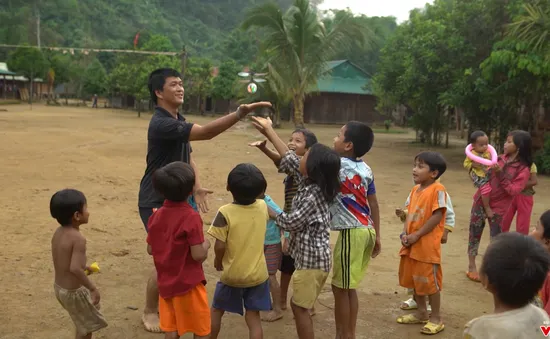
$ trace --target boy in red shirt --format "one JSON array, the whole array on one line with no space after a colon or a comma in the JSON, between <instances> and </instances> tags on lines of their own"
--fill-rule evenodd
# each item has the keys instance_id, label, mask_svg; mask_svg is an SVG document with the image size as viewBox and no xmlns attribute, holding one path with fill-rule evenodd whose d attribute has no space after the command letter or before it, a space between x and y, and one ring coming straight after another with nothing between
<instances>
[{"instance_id":1,"label":"boy in red shirt","mask_svg":"<svg viewBox=\"0 0 550 339\"><path fill-rule=\"evenodd\" d=\"M550 210L546 210L541 216L535 228L531 231L530 236L534 238L540 242L544 246L546 250L550 252ZM550 271L545 280L542 288L535 299L534 303L538 306L542 308L550 315Z\"/></svg>"},{"instance_id":2,"label":"boy in red shirt","mask_svg":"<svg viewBox=\"0 0 550 339\"><path fill-rule=\"evenodd\" d=\"M192 191L195 184L195 175L191 165L181 162L174 162L155 171L153 178L153 187L166 199L162 207L153 213L148 222L148 251L153 257L156 268L159 292L159 304L160 326L165 333L165 339L176 339L188 332L194 333L194 339L203 338L208 338L210 333L211 318L205 285L206 283L202 263L206 260L210 242L204 239L203 230L203 225L200 215L189 204L187 200Z\"/></svg>"}]
</instances>

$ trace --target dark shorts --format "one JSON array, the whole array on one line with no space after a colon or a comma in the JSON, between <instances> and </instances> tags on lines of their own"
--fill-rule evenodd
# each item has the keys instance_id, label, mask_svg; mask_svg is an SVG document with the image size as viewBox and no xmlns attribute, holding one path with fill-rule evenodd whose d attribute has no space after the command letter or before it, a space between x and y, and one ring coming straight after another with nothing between
<instances>
[{"instance_id":1,"label":"dark shorts","mask_svg":"<svg viewBox=\"0 0 550 339\"><path fill-rule=\"evenodd\" d=\"M294 273L295 269L294 259L291 256L287 255L283 255L282 258L280 270L283 273L292 275Z\"/></svg>"},{"instance_id":2,"label":"dark shorts","mask_svg":"<svg viewBox=\"0 0 550 339\"><path fill-rule=\"evenodd\" d=\"M160 206L152 208L147 207L139 207L139 213L143 224L146 231L147 233L148 229L147 226L149 219L155 210L161 207L161 204ZM190 196L188 200L189 204L192 206L195 211L198 211L198 208L194 199L194 196Z\"/></svg>"},{"instance_id":3,"label":"dark shorts","mask_svg":"<svg viewBox=\"0 0 550 339\"><path fill-rule=\"evenodd\" d=\"M242 315L244 314L243 309L243 304L246 311L270 311L272 307L269 286L269 281L265 282L256 286L248 288L239 288L226 285L221 282L217 283L212 304L213 308Z\"/></svg>"}]
</instances>

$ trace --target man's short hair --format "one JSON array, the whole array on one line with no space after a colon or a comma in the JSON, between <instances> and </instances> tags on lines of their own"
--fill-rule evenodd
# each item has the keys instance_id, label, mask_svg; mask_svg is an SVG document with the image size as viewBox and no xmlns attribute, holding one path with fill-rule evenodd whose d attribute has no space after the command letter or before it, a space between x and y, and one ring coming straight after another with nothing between
<instances>
[{"instance_id":1,"label":"man's short hair","mask_svg":"<svg viewBox=\"0 0 550 339\"><path fill-rule=\"evenodd\" d=\"M151 99L156 105L158 100L155 91L162 91L165 84L167 78L172 77L181 78L181 74L177 70L169 68L162 68L153 71L149 76L148 81L148 87L150 94Z\"/></svg>"},{"instance_id":2,"label":"man's short hair","mask_svg":"<svg viewBox=\"0 0 550 339\"><path fill-rule=\"evenodd\" d=\"M534 238L514 232L503 233L494 238L492 242L488 247L484 256L480 273L487 278L488 283L499 300L506 305L519 308L528 304L537 294L546 279L550 263L550 255L544 247Z\"/></svg>"}]
</instances>

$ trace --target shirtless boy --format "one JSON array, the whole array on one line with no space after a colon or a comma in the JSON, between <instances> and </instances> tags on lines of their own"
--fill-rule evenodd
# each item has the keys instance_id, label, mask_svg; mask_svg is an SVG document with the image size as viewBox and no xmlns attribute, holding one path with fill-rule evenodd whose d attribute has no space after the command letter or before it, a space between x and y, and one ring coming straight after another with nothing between
<instances>
[{"instance_id":1,"label":"shirtless boy","mask_svg":"<svg viewBox=\"0 0 550 339\"><path fill-rule=\"evenodd\" d=\"M50 212L52 217L58 221L60 225L55 232L51 241L53 262L55 271L55 278L54 289L57 300L69 314L76 327L76 339L92 339L92 333L106 327L107 323L99 310L100 294L94 283L88 277L85 272L87 268L86 261L86 238L80 233L79 226L88 223L89 214L87 208L87 202L83 193L73 189L64 189L54 194L50 201Z\"/></svg>"}]
</instances>

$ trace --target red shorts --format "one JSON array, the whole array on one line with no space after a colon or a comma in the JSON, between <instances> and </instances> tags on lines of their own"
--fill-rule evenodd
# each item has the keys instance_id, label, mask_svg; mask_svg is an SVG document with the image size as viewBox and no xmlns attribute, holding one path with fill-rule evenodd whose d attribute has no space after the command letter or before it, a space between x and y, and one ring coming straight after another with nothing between
<instances>
[{"instance_id":1,"label":"red shorts","mask_svg":"<svg viewBox=\"0 0 550 339\"><path fill-rule=\"evenodd\" d=\"M167 299L159 297L159 304L160 326L163 332L178 332L178 335L181 336L186 333L192 333L198 336L206 336L210 334L211 330L211 315L205 286L201 283L188 292L182 295Z\"/></svg>"},{"instance_id":2,"label":"red shorts","mask_svg":"<svg viewBox=\"0 0 550 339\"><path fill-rule=\"evenodd\" d=\"M402 287L414 289L416 295L423 296L427 296L435 294L442 290L442 270L439 264L426 263L415 260L404 254L401 258L399 270L399 282Z\"/></svg>"}]
</instances>

